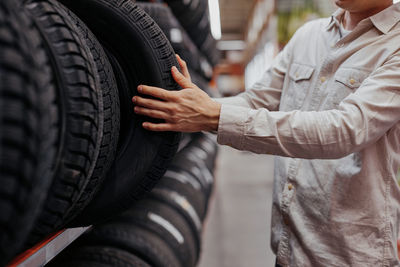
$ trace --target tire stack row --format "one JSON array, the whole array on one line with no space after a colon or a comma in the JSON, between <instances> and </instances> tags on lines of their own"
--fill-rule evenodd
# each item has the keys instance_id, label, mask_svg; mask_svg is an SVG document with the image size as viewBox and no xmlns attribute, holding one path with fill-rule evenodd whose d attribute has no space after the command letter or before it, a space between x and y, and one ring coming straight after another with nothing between
<instances>
[{"instance_id":1,"label":"tire stack row","mask_svg":"<svg viewBox=\"0 0 400 267\"><path fill-rule=\"evenodd\" d=\"M168 5L171 9L176 17L182 25L186 30L193 41L213 66L219 63L220 58L220 54L216 47L216 41L212 35L211 31L209 9L208 4L208 0L164 0Z\"/></svg>"},{"instance_id":2,"label":"tire stack row","mask_svg":"<svg viewBox=\"0 0 400 267\"><path fill-rule=\"evenodd\" d=\"M1 0L0 8L0 266L3 266L22 250L30 247L50 234L65 227L84 226L101 222L128 209L153 188L164 174L178 149L180 133L150 133L140 126L145 119L134 115L131 98L138 94L136 89L139 84L147 84L173 90L180 90L170 74L171 66L178 66L173 48L157 24L131 0Z\"/></svg>"},{"instance_id":3,"label":"tire stack row","mask_svg":"<svg viewBox=\"0 0 400 267\"><path fill-rule=\"evenodd\" d=\"M196 134L188 145L178 152L172 164L162 179L147 197L138 202L127 211L109 221L93 227L90 231L81 237L51 262L49 266L65 267L74 266L90 267L99 266L118 266L188 267L196 266L201 252L201 238L203 222L206 216L209 199L213 188L214 180L212 175L217 149L216 143L212 136L205 134Z\"/></svg>"},{"instance_id":4,"label":"tire stack row","mask_svg":"<svg viewBox=\"0 0 400 267\"><path fill-rule=\"evenodd\" d=\"M216 41L211 34L210 21L208 7L208 0L164 0L164 3L146 3L146 0L142 0L143 2L138 1L138 5L146 11L160 26L171 43L174 49L187 63L191 71L192 76L196 76L193 82L197 81L200 85L204 85L203 80L209 81L212 77L212 68L219 63L221 54L216 45Z\"/></svg>"}]
</instances>

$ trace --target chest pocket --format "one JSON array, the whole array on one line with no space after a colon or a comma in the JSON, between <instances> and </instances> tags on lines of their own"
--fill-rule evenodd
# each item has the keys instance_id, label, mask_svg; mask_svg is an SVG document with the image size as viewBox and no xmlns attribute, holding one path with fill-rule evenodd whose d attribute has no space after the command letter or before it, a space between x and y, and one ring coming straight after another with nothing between
<instances>
[{"instance_id":1,"label":"chest pocket","mask_svg":"<svg viewBox=\"0 0 400 267\"><path fill-rule=\"evenodd\" d=\"M337 107L343 99L344 99L350 94L356 91L360 86L364 80L368 77L369 73L366 71L356 69L346 68L340 68L335 74L333 87L330 93L331 102L333 107Z\"/></svg>"},{"instance_id":2,"label":"chest pocket","mask_svg":"<svg viewBox=\"0 0 400 267\"><path fill-rule=\"evenodd\" d=\"M310 66L296 63L293 63L290 69L288 74L289 78L289 83L286 90L285 97L281 100L285 110L293 110L300 109L303 105L308 91L310 87L310 80L314 72L314 68Z\"/></svg>"}]
</instances>

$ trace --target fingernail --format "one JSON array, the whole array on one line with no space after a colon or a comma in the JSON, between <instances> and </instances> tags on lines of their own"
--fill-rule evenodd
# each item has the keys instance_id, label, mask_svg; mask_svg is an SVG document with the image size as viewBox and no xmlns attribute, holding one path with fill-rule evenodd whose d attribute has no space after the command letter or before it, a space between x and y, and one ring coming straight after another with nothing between
<instances>
[{"instance_id":1,"label":"fingernail","mask_svg":"<svg viewBox=\"0 0 400 267\"><path fill-rule=\"evenodd\" d=\"M142 85L139 85L138 87L138 91L141 92L143 91L143 89Z\"/></svg>"},{"instance_id":2,"label":"fingernail","mask_svg":"<svg viewBox=\"0 0 400 267\"><path fill-rule=\"evenodd\" d=\"M178 71L178 70L175 65L174 67L173 65L172 69L174 72Z\"/></svg>"},{"instance_id":3,"label":"fingernail","mask_svg":"<svg viewBox=\"0 0 400 267\"><path fill-rule=\"evenodd\" d=\"M142 125L143 127L147 127L148 125L148 123L143 123Z\"/></svg>"},{"instance_id":4,"label":"fingernail","mask_svg":"<svg viewBox=\"0 0 400 267\"><path fill-rule=\"evenodd\" d=\"M137 101L136 97L133 97L132 100L133 103L136 103Z\"/></svg>"}]
</instances>

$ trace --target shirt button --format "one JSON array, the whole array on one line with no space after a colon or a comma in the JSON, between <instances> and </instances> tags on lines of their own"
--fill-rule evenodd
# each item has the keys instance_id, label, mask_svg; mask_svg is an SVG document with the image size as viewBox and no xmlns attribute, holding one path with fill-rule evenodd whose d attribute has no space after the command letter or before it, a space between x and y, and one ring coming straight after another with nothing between
<instances>
[{"instance_id":1,"label":"shirt button","mask_svg":"<svg viewBox=\"0 0 400 267\"><path fill-rule=\"evenodd\" d=\"M334 43L332 45L331 43L331 48L333 48L337 45Z\"/></svg>"},{"instance_id":2,"label":"shirt button","mask_svg":"<svg viewBox=\"0 0 400 267\"><path fill-rule=\"evenodd\" d=\"M293 184L289 183L288 185L288 189L290 192L293 188Z\"/></svg>"},{"instance_id":3,"label":"shirt button","mask_svg":"<svg viewBox=\"0 0 400 267\"><path fill-rule=\"evenodd\" d=\"M354 79L350 79L349 81L351 85L354 85L356 81Z\"/></svg>"},{"instance_id":4,"label":"shirt button","mask_svg":"<svg viewBox=\"0 0 400 267\"><path fill-rule=\"evenodd\" d=\"M296 73L295 76L297 79L299 77L299 73Z\"/></svg>"},{"instance_id":5,"label":"shirt button","mask_svg":"<svg viewBox=\"0 0 400 267\"><path fill-rule=\"evenodd\" d=\"M321 77L320 79L323 84L326 80L326 77Z\"/></svg>"}]
</instances>

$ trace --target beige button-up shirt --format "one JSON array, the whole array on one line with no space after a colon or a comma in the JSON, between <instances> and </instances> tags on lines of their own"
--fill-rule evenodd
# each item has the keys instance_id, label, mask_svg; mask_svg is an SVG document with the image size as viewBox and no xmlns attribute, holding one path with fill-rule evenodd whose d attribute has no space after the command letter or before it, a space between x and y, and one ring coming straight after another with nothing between
<instances>
[{"instance_id":1,"label":"beige button-up shirt","mask_svg":"<svg viewBox=\"0 0 400 267\"><path fill-rule=\"evenodd\" d=\"M222 104L218 134L219 143L243 150L276 155L272 219L272 232L271 245L280 264L284 266L361 266L400 266L397 253L396 241L399 237L400 209L400 189L395 179L400 162L400 5L395 4L380 13L362 21L354 30L342 38L339 22L344 12L339 9L331 18L315 20L304 25L274 61L272 66L252 89L238 96L219 100Z\"/></svg>"}]
</instances>

